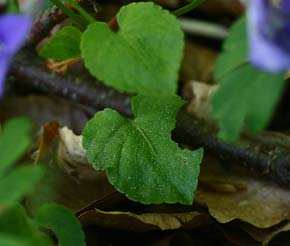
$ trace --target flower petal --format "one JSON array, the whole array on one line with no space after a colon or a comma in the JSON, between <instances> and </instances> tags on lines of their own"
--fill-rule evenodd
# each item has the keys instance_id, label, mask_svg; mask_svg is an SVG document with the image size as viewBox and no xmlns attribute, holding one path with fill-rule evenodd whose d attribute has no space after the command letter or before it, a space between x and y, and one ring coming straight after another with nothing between
<instances>
[{"instance_id":1,"label":"flower petal","mask_svg":"<svg viewBox=\"0 0 290 246\"><path fill-rule=\"evenodd\" d=\"M286 12L290 13L290 1L288 0L280 0L280 6L283 11Z\"/></svg>"},{"instance_id":2,"label":"flower petal","mask_svg":"<svg viewBox=\"0 0 290 246\"><path fill-rule=\"evenodd\" d=\"M6 75L9 67L10 59L9 57L5 57L4 55L0 55L0 98L3 94L4 90L4 84Z\"/></svg>"},{"instance_id":3,"label":"flower petal","mask_svg":"<svg viewBox=\"0 0 290 246\"><path fill-rule=\"evenodd\" d=\"M23 43L32 25L32 21L29 17L21 15L9 14L3 14L5 15L0 15L0 47L1 43L6 52L11 54L12 55L16 52ZM1 52L1 47L0 48L0 54Z\"/></svg>"},{"instance_id":4,"label":"flower petal","mask_svg":"<svg viewBox=\"0 0 290 246\"><path fill-rule=\"evenodd\" d=\"M249 57L251 63L261 69L273 72L279 72L288 70L290 67L290 60L289 43L284 41L289 39L289 32L288 30L290 22L287 17L285 21L282 11L280 15L273 15L273 8L266 0L253 0L248 3L248 26L250 54Z\"/></svg>"}]
</instances>

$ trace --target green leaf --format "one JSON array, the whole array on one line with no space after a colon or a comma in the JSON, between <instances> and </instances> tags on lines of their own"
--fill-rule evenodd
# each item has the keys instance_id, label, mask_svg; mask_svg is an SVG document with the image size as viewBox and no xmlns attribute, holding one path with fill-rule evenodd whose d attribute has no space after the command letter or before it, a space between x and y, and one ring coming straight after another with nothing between
<instances>
[{"instance_id":1,"label":"green leaf","mask_svg":"<svg viewBox=\"0 0 290 246\"><path fill-rule=\"evenodd\" d=\"M77 58L81 56L80 46L81 38L82 33L75 27L71 26L67 26L58 31L53 37L44 47L40 49L39 54L40 56L44 58L48 58L58 60L65 60L75 58Z\"/></svg>"},{"instance_id":2,"label":"green leaf","mask_svg":"<svg viewBox=\"0 0 290 246\"><path fill-rule=\"evenodd\" d=\"M22 156L24 152L28 147L30 143L30 137L29 135L31 127L31 123L28 119L24 118L16 118L11 120L4 124L3 130L0 129L0 178L8 168Z\"/></svg>"},{"instance_id":3,"label":"green leaf","mask_svg":"<svg viewBox=\"0 0 290 246\"><path fill-rule=\"evenodd\" d=\"M14 170L4 177L5 178L0 179L0 211L2 207L6 208L14 204L20 200L26 193L31 192L34 188L37 182L39 181L43 174L43 169L39 166L23 166L25 167L20 167Z\"/></svg>"},{"instance_id":4,"label":"green leaf","mask_svg":"<svg viewBox=\"0 0 290 246\"><path fill-rule=\"evenodd\" d=\"M22 246L26 245L35 246L45 246L52 245L48 241L46 237L42 237L42 236L33 222L28 216L24 208L20 206L16 206L0 214L0 245L10 246ZM15 244L20 242L22 244Z\"/></svg>"},{"instance_id":5,"label":"green leaf","mask_svg":"<svg viewBox=\"0 0 290 246\"><path fill-rule=\"evenodd\" d=\"M132 99L132 108L135 116L134 120L125 119L116 111L109 109L97 113L94 117L86 126L83 132L83 145L87 152L88 159L93 165L95 169L100 170L106 169L109 180L121 192L125 193L127 197L145 204L153 203L158 204L165 202L172 203L192 204L199 174L199 167L203 153L202 149L193 152L188 150L181 150L176 143L171 140L171 131L174 129L176 121L176 113L184 102L177 96L146 96L138 95Z\"/></svg>"},{"instance_id":6,"label":"green leaf","mask_svg":"<svg viewBox=\"0 0 290 246\"><path fill-rule=\"evenodd\" d=\"M52 230L55 234L59 241L59 245L64 246L84 246L86 245L85 241L85 237L81 227L81 225L77 218L73 215L74 214L62 206L53 204L48 204L43 206L38 210L36 215L35 220L39 225L45 228Z\"/></svg>"},{"instance_id":7,"label":"green leaf","mask_svg":"<svg viewBox=\"0 0 290 246\"><path fill-rule=\"evenodd\" d=\"M225 41L223 45L223 52L219 56L214 66L214 77L217 81L221 79L229 72L234 69L244 64L248 61L248 46L246 26L246 19L244 15L243 17L239 18L236 22L232 27L230 31L229 36Z\"/></svg>"},{"instance_id":8,"label":"green leaf","mask_svg":"<svg viewBox=\"0 0 290 246\"><path fill-rule=\"evenodd\" d=\"M223 139L231 141L236 141L238 138L242 128L245 122L249 134L255 134L264 129L268 124L270 117L281 94L285 82L283 81L284 74L276 74L260 71L246 64L227 74L224 78L218 90L212 97L212 115L219 120L221 131L220 135Z\"/></svg>"},{"instance_id":9,"label":"green leaf","mask_svg":"<svg viewBox=\"0 0 290 246\"><path fill-rule=\"evenodd\" d=\"M178 73L183 53L184 43L182 30L175 16L164 10L159 6L149 2L147 3L133 3L122 7L117 16L119 31L113 32L106 23L97 22L90 25L84 33L82 38L81 45L82 55L85 61L85 65L94 76L102 81L106 84L115 88L121 91L143 93L143 94L154 93L172 94L176 92Z\"/></svg>"},{"instance_id":10,"label":"green leaf","mask_svg":"<svg viewBox=\"0 0 290 246\"><path fill-rule=\"evenodd\" d=\"M2 234L0 234L0 245L11 246L31 246L31 241L25 238L19 238L14 236Z\"/></svg>"}]
</instances>

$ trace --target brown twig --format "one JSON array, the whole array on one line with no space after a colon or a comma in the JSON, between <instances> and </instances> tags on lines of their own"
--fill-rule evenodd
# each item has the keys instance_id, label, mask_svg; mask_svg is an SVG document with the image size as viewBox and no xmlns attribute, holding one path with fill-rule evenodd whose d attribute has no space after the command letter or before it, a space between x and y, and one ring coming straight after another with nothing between
<instances>
[{"instance_id":1,"label":"brown twig","mask_svg":"<svg viewBox=\"0 0 290 246\"><path fill-rule=\"evenodd\" d=\"M214 154L224 160L228 160L235 163L240 163L247 167L251 170L255 170L257 173L270 176L276 182L290 190L290 151L286 146L290 146L290 142L287 138L282 145L270 136L265 136L262 142L260 138L252 139L244 138L242 142L235 144L229 144L224 142L217 138L217 131L206 122L198 119L183 111L178 114L176 128L173 132L173 137L176 142L186 144L192 146L203 146L208 151ZM89 81L81 78L63 77L52 73L45 69L42 62L39 63L39 59L20 56L12 65L11 74L19 84L28 86L42 92L58 95L88 106L94 107L96 111L105 108L112 108L117 110L125 116L131 116L130 103L130 96L116 91L103 85L99 82L93 79ZM28 60L30 64L24 63Z\"/></svg>"},{"instance_id":2,"label":"brown twig","mask_svg":"<svg viewBox=\"0 0 290 246\"><path fill-rule=\"evenodd\" d=\"M85 78L68 76L65 77L51 72L46 69L45 63L32 54L24 52L18 55L11 67L10 73L21 88L23 86L37 90L44 93L53 94L72 100L84 105L88 105L97 111L107 107L113 108L126 115L130 115L130 96L118 92L105 86L91 76L85 76Z\"/></svg>"},{"instance_id":3,"label":"brown twig","mask_svg":"<svg viewBox=\"0 0 290 246\"><path fill-rule=\"evenodd\" d=\"M49 36L50 32L54 26L60 23L66 19L67 18L66 14L65 14L55 6L54 6L44 11L44 12L35 22L34 24L28 40L27 44L32 46L32 47L36 45L44 38L48 36ZM89 1L85 0L78 0L78 4L79 4L86 9L90 9L91 5L92 5Z\"/></svg>"},{"instance_id":4,"label":"brown twig","mask_svg":"<svg viewBox=\"0 0 290 246\"><path fill-rule=\"evenodd\" d=\"M44 37L48 36L52 28L67 18L67 16L57 8L56 7L52 7L52 8L47 9L35 22L30 35L28 42L29 45L34 46L40 42Z\"/></svg>"},{"instance_id":5,"label":"brown twig","mask_svg":"<svg viewBox=\"0 0 290 246\"><path fill-rule=\"evenodd\" d=\"M273 180L275 182L289 189L290 189L290 150L281 145L269 135L264 137L262 142L259 138L243 138L239 143L233 144L225 143L217 137L217 130L212 128L211 126L204 121L196 118L182 111L178 114L176 128L173 133L173 137L175 141L190 145L196 145L203 146L208 151L214 154L221 159L236 164L241 164L249 169L257 172L258 174L270 176ZM290 141L287 140L289 147L290 145Z\"/></svg>"}]
</instances>

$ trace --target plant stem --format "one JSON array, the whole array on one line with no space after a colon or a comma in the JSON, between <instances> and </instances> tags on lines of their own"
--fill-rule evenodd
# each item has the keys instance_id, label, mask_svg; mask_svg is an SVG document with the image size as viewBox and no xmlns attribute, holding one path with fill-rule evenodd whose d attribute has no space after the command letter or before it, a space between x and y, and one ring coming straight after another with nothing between
<instances>
[{"instance_id":1,"label":"plant stem","mask_svg":"<svg viewBox=\"0 0 290 246\"><path fill-rule=\"evenodd\" d=\"M192 2L172 12L175 16L180 16L187 13L191 11L197 7L205 1L203 0L192 0Z\"/></svg>"},{"instance_id":2,"label":"plant stem","mask_svg":"<svg viewBox=\"0 0 290 246\"><path fill-rule=\"evenodd\" d=\"M87 24L86 21L85 21L79 16L75 13L66 7L63 3L58 0L50 0L50 1L66 14L68 16L73 19L74 22L83 28L86 28Z\"/></svg>"},{"instance_id":3,"label":"plant stem","mask_svg":"<svg viewBox=\"0 0 290 246\"><path fill-rule=\"evenodd\" d=\"M8 5L6 11L10 13L17 13L18 15L19 11L19 8L18 1L14 0L10 0L12 1L8 1Z\"/></svg>"},{"instance_id":4,"label":"plant stem","mask_svg":"<svg viewBox=\"0 0 290 246\"><path fill-rule=\"evenodd\" d=\"M73 1L75 0L68 0L68 1L74 9L78 11L80 15L81 14L88 22L88 23L92 23L96 21L88 12L79 5L78 4Z\"/></svg>"}]
</instances>

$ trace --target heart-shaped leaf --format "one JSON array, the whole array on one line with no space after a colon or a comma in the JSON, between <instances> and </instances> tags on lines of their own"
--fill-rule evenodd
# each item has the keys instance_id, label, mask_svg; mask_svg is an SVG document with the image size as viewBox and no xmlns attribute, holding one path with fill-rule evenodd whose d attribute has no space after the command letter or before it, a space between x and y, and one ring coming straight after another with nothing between
<instances>
[{"instance_id":1,"label":"heart-shaped leaf","mask_svg":"<svg viewBox=\"0 0 290 246\"><path fill-rule=\"evenodd\" d=\"M123 118L117 111L109 109L97 113L92 120L89 121L83 132L83 145L87 152L87 156L90 163L98 170L102 170L106 169L108 178L112 184L116 186L118 190L125 193L130 199L139 201L145 204L153 203L157 204L165 202L172 203L192 204L199 174L199 166L202 156L202 149L193 152L188 150L181 150L176 143L171 140L171 131L175 128L176 114L183 102L178 96L174 95L169 97L155 96L144 96L138 95L132 99L132 106L135 117L134 121Z\"/></svg>"},{"instance_id":2,"label":"heart-shaped leaf","mask_svg":"<svg viewBox=\"0 0 290 246\"><path fill-rule=\"evenodd\" d=\"M117 16L117 20L119 28L117 32L113 32L106 23L97 22L90 25L84 33L82 38L81 45L82 55L85 61L86 66L93 75L108 85L120 90L128 92L147 93L157 92L158 93L171 94L176 93L178 73L183 52L184 43L182 30L176 18L168 11L163 9L159 6L152 3L133 3L121 8Z\"/></svg>"}]
</instances>

